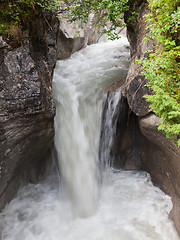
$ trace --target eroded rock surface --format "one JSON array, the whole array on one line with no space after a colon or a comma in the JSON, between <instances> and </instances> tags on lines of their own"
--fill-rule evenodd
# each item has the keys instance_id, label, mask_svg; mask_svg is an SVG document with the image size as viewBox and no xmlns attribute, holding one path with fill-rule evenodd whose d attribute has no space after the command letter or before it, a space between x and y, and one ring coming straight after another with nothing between
<instances>
[{"instance_id":1,"label":"eroded rock surface","mask_svg":"<svg viewBox=\"0 0 180 240\"><path fill-rule=\"evenodd\" d=\"M53 122L55 111L51 89L52 76L57 57L56 49L57 39L57 35L59 24L55 17L44 12L42 16L34 18L30 24L28 29L24 34L22 46L18 47L14 47L1 38L0 51L0 154L0 209L11 199L21 185L31 182L37 182L46 172L50 163L50 149L53 142L54 131ZM48 22L45 21L45 17Z\"/></svg>"},{"instance_id":2,"label":"eroded rock surface","mask_svg":"<svg viewBox=\"0 0 180 240\"><path fill-rule=\"evenodd\" d=\"M173 204L173 209L170 215L174 222L177 230L180 234L179 230L180 222L180 174L179 176L180 170L180 148L171 140L166 138L164 133L157 130L157 124L161 121L155 114L151 113L151 114L139 119L139 124L141 131L144 136L141 140L141 151L142 159L143 163L147 170L151 175L153 182L169 195L171 196Z\"/></svg>"}]
</instances>

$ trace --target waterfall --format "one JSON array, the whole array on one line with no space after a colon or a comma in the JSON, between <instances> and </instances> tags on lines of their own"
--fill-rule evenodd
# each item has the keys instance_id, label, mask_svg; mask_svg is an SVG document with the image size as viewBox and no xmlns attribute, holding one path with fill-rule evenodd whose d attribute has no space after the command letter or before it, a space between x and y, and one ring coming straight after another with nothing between
<instances>
[{"instance_id":1,"label":"waterfall","mask_svg":"<svg viewBox=\"0 0 180 240\"><path fill-rule=\"evenodd\" d=\"M104 108L104 113L102 121L102 126L101 141L99 153L100 161L102 164L102 168L108 169L112 164L112 158L111 154L112 146L114 141L114 137L116 133L116 131L118 116L120 108L119 108L121 97L121 89L116 90L118 91L112 91L107 93L104 98L104 103L103 110Z\"/></svg>"},{"instance_id":2,"label":"waterfall","mask_svg":"<svg viewBox=\"0 0 180 240\"><path fill-rule=\"evenodd\" d=\"M99 180L100 176L98 158L99 149L100 129L102 110L103 93L108 86L113 82L119 80L123 82L125 79L128 64L129 52L124 45L127 44L127 40L123 35L121 41L107 42L102 42L97 45L89 47L73 55L70 59L58 62L56 68L54 76L53 87L54 96L56 104L55 131L55 144L58 154L59 164L61 171L63 189L71 201L72 207L76 214L80 216L88 216L95 212L97 205L99 190ZM124 47L124 51L121 52L119 49ZM116 95L120 96L120 91Z\"/></svg>"},{"instance_id":3,"label":"waterfall","mask_svg":"<svg viewBox=\"0 0 180 240\"><path fill-rule=\"evenodd\" d=\"M0 240L7 240L132 240L175 240L179 239L172 223L167 216L173 207L170 197L166 195L159 189L152 184L149 174L145 172L116 170L111 168L109 163L111 156L110 150L115 132L116 118L119 113L119 102L121 98L120 90L108 94L109 98L106 114L103 114L103 100L111 85L118 80L122 86L127 73L129 62L129 53L125 36L119 40L102 42L88 47L76 53L68 59L57 62L53 83L53 93L56 107L55 126L55 142L58 158L60 173L60 190L59 186L59 178L56 171L52 171L47 178L37 184L31 184L21 188L15 197L4 209L0 214ZM104 139L99 151L100 137ZM103 116L103 130L101 134L100 130ZM100 167L99 154L101 162L105 167Z\"/></svg>"}]
</instances>

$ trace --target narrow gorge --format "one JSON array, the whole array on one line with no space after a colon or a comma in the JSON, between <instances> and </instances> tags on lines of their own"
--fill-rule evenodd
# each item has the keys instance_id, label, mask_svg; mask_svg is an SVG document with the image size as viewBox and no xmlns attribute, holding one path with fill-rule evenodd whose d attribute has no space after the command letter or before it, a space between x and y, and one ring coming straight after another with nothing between
<instances>
[{"instance_id":1,"label":"narrow gorge","mask_svg":"<svg viewBox=\"0 0 180 240\"><path fill-rule=\"evenodd\" d=\"M130 9L125 13L127 32L123 30L120 40L108 41L105 36L101 37L97 31L87 25L84 30L80 30L77 37L73 38L77 25L69 25L64 17L59 20L51 14L45 11L31 22L26 32L21 46L15 46L4 38L0 37L0 99L1 103L0 116L0 210L0 240L7 240L47 240L51 239L76 240L86 239L90 240L127 239L131 240L142 239L174 240L178 239L180 215L180 181L179 177L180 165L180 150L176 143L166 138L163 132L157 131L157 125L160 120L154 113L149 110L149 105L142 96L150 93L145 85L147 81L144 76L137 60L144 56L146 47L153 49L155 41L143 42L147 33L145 15L147 11L146 4L142 1L129 0ZM136 22L128 22L129 14L135 9L139 9Z\"/></svg>"},{"instance_id":2,"label":"narrow gorge","mask_svg":"<svg viewBox=\"0 0 180 240\"><path fill-rule=\"evenodd\" d=\"M168 218L168 214L172 206L170 198L153 185L148 174L144 171L140 172L136 171L128 172L110 168L111 161L107 162L107 157L102 157L102 162L98 162L103 96L107 88L114 82L118 80L120 85L124 82L128 70L129 54L126 37L122 36L121 40L96 44L88 47L76 53L69 59L57 62L53 82L53 93L56 105L55 128L55 141L60 171L60 193L58 186L58 176L53 172L44 182L34 185L29 185L21 189L16 198L2 211L3 219L0 223L3 228L2 239L67 239L125 239L179 239L172 223ZM115 109L121 97L121 93L119 89L112 99ZM109 128L109 136L106 136L106 140L112 137L113 132ZM111 144L107 144L105 148L111 148ZM110 117L107 121L113 122Z\"/></svg>"}]
</instances>

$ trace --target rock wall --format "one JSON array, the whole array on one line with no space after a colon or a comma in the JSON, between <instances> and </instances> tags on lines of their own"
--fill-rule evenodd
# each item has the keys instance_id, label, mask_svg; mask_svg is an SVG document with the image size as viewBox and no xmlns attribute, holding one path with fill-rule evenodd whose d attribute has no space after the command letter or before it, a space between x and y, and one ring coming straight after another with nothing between
<instances>
[{"instance_id":1,"label":"rock wall","mask_svg":"<svg viewBox=\"0 0 180 240\"><path fill-rule=\"evenodd\" d=\"M166 193L172 197L173 205L173 209L170 215L174 222L179 235L180 233L180 174L179 176L180 168L180 149L176 143L165 137L164 133L157 130L157 125L160 120L154 113L150 112L148 103L142 97L146 94L151 94L145 85L147 81L144 76L141 70L140 65L136 63L136 61L146 55L145 51L147 47L152 50L156 44L156 40L143 42L148 30L146 29L147 25L145 21L145 15L147 10L145 1L129 0L130 10L125 14L125 18L127 25L128 37L130 44L131 55L132 59L125 86L123 93L127 100L130 110L136 115L137 123L141 132L137 134L138 141L140 141L139 150L141 154L141 160L144 167L151 175L153 183L159 187ZM137 21L132 23L128 23L128 18L134 9L138 9L138 14Z\"/></svg>"},{"instance_id":2,"label":"rock wall","mask_svg":"<svg viewBox=\"0 0 180 240\"><path fill-rule=\"evenodd\" d=\"M53 122L55 111L52 96L51 88L52 76L56 61L56 49L57 35L59 24L56 18L51 15L44 12L41 16L35 16L30 24L28 29L23 35L23 41L22 45L18 47L14 47L11 41L5 42L1 36L0 43L0 154L0 209L12 198L20 186L29 182L37 182L46 172L50 163L50 149L53 142L54 129ZM54 26L51 29L50 25Z\"/></svg>"}]
</instances>

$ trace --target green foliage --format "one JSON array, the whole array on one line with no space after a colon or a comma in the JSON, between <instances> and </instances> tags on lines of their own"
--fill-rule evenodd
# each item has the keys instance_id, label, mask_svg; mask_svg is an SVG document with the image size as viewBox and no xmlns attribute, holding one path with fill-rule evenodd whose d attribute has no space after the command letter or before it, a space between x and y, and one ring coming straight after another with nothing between
<instances>
[{"instance_id":1,"label":"green foliage","mask_svg":"<svg viewBox=\"0 0 180 240\"><path fill-rule=\"evenodd\" d=\"M149 0L149 12L146 17L149 24L150 33L147 40L152 39L157 39L157 43L154 52L149 52L148 58L144 58L142 62L143 66L144 73L149 82L147 85L152 91L154 95L149 95L145 96L146 100L151 103L150 108L162 119L162 123L160 125L158 129L165 132L167 137L174 139L180 147L180 45L179 47L180 40L180 36L179 32L180 28L180 6L179 8L180 0Z\"/></svg>"},{"instance_id":2,"label":"green foliage","mask_svg":"<svg viewBox=\"0 0 180 240\"><path fill-rule=\"evenodd\" d=\"M54 0L1 0L0 7L0 16L1 20L0 25L0 34L5 34L14 35L18 28L18 31L26 26L33 13L37 10L37 6L47 10L53 11L57 13L60 5L63 5L63 9L68 11L68 18L70 22L74 21L79 20L81 29L85 23L87 23L90 13L96 14L96 20L92 23L94 27L98 27L102 29L102 33L105 33L110 36L111 39L115 39L118 38L118 34L114 31L117 27L121 27L124 25L123 16L124 12L128 10L127 4L128 0L120 0L122 1L114 0L70 0L66 1ZM135 20L137 13L134 13L131 20Z\"/></svg>"},{"instance_id":3,"label":"green foliage","mask_svg":"<svg viewBox=\"0 0 180 240\"><path fill-rule=\"evenodd\" d=\"M69 0L67 6L69 10L69 14L68 15L69 21L72 22L78 20L80 21L80 27L83 27L83 23L87 23L90 12L96 15L96 21L93 22L94 27L102 27L102 33L105 33L112 39L118 38L118 35L113 31L117 28L115 27L120 27L124 25L123 18L124 11L128 10L128 8L127 4L128 0L123 0L119 1L115 0L95 0L89 1L91 0ZM107 26L108 23L108 28Z\"/></svg>"},{"instance_id":4,"label":"green foliage","mask_svg":"<svg viewBox=\"0 0 180 240\"><path fill-rule=\"evenodd\" d=\"M1 0L0 7L0 20L1 18L0 27L0 34L5 35L5 34L10 35L18 35L23 27L27 26L28 22L30 19L33 13L37 11L37 6L41 7L45 9L53 11L57 9L58 7L58 0L52 0L54 1L48 0Z\"/></svg>"}]
</instances>

